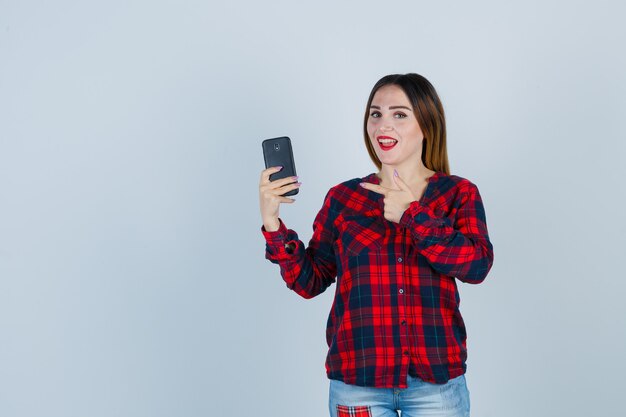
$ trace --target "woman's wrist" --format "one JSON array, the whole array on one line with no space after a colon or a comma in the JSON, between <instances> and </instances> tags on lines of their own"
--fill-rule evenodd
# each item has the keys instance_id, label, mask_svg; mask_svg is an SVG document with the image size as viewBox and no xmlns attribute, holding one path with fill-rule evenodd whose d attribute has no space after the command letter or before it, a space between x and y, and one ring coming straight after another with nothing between
<instances>
[{"instance_id":1,"label":"woman's wrist","mask_svg":"<svg viewBox=\"0 0 626 417\"><path fill-rule=\"evenodd\" d=\"M268 219L263 221L263 223L264 227L267 232L273 232L278 230L280 226L280 222L278 218L271 218L273 219Z\"/></svg>"}]
</instances>

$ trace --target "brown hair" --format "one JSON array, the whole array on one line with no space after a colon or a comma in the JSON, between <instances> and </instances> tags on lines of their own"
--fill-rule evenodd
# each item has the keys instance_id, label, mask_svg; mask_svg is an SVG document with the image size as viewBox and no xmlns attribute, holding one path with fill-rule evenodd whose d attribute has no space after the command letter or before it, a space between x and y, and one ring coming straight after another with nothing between
<instances>
[{"instance_id":1,"label":"brown hair","mask_svg":"<svg viewBox=\"0 0 626 417\"><path fill-rule=\"evenodd\" d=\"M447 154L445 117L442 104L434 87L424 76L414 73L406 74L391 74L380 79L374 86L370 94L365 111L364 122L364 139L370 157L379 170L382 165L373 148L367 130L367 125L372 101L375 94L381 87L389 85L397 85L402 89L408 98L413 108L413 112L424 135L421 159L425 166L429 169L450 174Z\"/></svg>"}]
</instances>

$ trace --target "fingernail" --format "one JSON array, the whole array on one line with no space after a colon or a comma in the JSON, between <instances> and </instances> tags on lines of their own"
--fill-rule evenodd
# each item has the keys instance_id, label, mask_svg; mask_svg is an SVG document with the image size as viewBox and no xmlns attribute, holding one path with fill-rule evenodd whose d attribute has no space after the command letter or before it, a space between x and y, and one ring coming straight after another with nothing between
<instances>
[{"instance_id":1,"label":"fingernail","mask_svg":"<svg viewBox=\"0 0 626 417\"><path fill-rule=\"evenodd\" d=\"M362 182L358 184L360 185L360 186L364 188L365 188L364 183Z\"/></svg>"},{"instance_id":2,"label":"fingernail","mask_svg":"<svg viewBox=\"0 0 626 417\"><path fill-rule=\"evenodd\" d=\"M299 182L295 184L299 185L298 186L302 185L302 182Z\"/></svg>"},{"instance_id":3,"label":"fingernail","mask_svg":"<svg viewBox=\"0 0 626 417\"><path fill-rule=\"evenodd\" d=\"M394 169L394 176L398 177L398 173L396 169Z\"/></svg>"},{"instance_id":4,"label":"fingernail","mask_svg":"<svg viewBox=\"0 0 626 417\"><path fill-rule=\"evenodd\" d=\"M294 180L296 180L300 177L299 176L296 176L292 177Z\"/></svg>"},{"instance_id":5,"label":"fingernail","mask_svg":"<svg viewBox=\"0 0 626 417\"><path fill-rule=\"evenodd\" d=\"M277 166L279 169L279 171L283 169L283 166Z\"/></svg>"}]
</instances>

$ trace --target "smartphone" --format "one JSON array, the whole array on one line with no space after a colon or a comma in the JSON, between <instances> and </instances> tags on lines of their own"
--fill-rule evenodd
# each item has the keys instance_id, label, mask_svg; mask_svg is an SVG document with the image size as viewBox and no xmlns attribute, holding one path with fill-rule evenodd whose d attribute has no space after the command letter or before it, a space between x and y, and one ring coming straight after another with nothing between
<instances>
[{"instance_id":1,"label":"smartphone","mask_svg":"<svg viewBox=\"0 0 626 417\"><path fill-rule=\"evenodd\" d=\"M296 171L290 137L280 137L263 140L262 145L266 169L275 166L283 166L283 169L270 175L269 179L272 181L292 176L297 176ZM299 189L297 188L281 195L284 196L290 196L298 194Z\"/></svg>"}]
</instances>

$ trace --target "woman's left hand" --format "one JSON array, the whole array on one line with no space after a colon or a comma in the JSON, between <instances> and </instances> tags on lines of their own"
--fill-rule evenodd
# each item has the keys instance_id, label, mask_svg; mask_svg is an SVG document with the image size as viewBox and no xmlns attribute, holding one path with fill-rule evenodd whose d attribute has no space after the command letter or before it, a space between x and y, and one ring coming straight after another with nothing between
<instances>
[{"instance_id":1,"label":"woman's left hand","mask_svg":"<svg viewBox=\"0 0 626 417\"><path fill-rule=\"evenodd\" d=\"M394 181L398 189L391 189L378 185L364 182L359 184L364 188L385 196L384 200L384 217L388 220L398 224L403 214L412 202L418 200L409 187L399 176L394 176Z\"/></svg>"}]
</instances>

